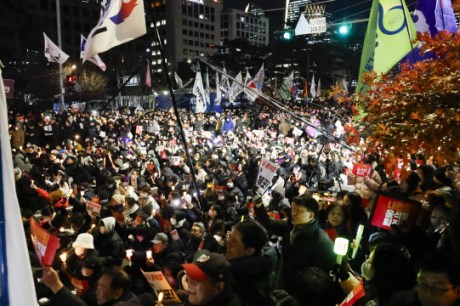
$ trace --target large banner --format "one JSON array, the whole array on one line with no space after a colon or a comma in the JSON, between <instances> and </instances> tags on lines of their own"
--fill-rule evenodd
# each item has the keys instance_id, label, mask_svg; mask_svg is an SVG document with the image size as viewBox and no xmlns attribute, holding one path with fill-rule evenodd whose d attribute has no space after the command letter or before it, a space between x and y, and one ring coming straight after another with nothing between
<instances>
[{"instance_id":1,"label":"large banner","mask_svg":"<svg viewBox=\"0 0 460 306\"><path fill-rule=\"evenodd\" d=\"M399 199L390 195L384 194L378 194L375 205L370 217L371 225L385 229L391 229L391 225L396 225L405 230L410 230L416 221L421 207L421 203L410 199Z\"/></svg>"},{"instance_id":2,"label":"large banner","mask_svg":"<svg viewBox=\"0 0 460 306\"><path fill-rule=\"evenodd\" d=\"M53 262L55 255L56 251L60 246L59 238L51 234L47 231L42 228L32 216L30 220L31 237L35 252L41 264L45 266L51 266Z\"/></svg>"},{"instance_id":3,"label":"large banner","mask_svg":"<svg viewBox=\"0 0 460 306\"><path fill-rule=\"evenodd\" d=\"M262 159L259 168L259 173L257 179L256 186L257 184L257 191L260 195L264 194L268 187L272 185L272 181L275 176L276 172L278 168L278 165L268 160L264 159Z\"/></svg>"},{"instance_id":4,"label":"large banner","mask_svg":"<svg viewBox=\"0 0 460 306\"><path fill-rule=\"evenodd\" d=\"M181 303L181 301L175 292L169 284L161 271L145 272L141 270L145 278L150 285L157 297L158 297L161 292L163 293L163 297L162 304L174 304Z\"/></svg>"}]
</instances>

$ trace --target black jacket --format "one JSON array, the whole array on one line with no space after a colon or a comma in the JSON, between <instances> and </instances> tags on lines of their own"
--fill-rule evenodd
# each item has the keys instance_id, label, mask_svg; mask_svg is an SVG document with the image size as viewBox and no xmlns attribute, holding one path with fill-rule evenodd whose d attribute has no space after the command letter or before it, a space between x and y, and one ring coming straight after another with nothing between
<instances>
[{"instance_id":1,"label":"black jacket","mask_svg":"<svg viewBox=\"0 0 460 306\"><path fill-rule=\"evenodd\" d=\"M284 220L271 220L268 215L264 207L255 208L256 218L266 229L277 235L282 237L281 246L281 258L279 268L280 286L296 298L297 292L302 289L297 288L296 275L310 267L316 267L328 274L335 263L336 257L333 251L333 243L319 226L317 220L310 223L297 230L295 230L291 222Z\"/></svg>"},{"instance_id":2,"label":"black jacket","mask_svg":"<svg viewBox=\"0 0 460 306\"><path fill-rule=\"evenodd\" d=\"M266 305L268 302L269 291L268 280L269 273L271 272L272 268L271 258L267 256L258 256L254 255L252 256L246 256L233 259L229 261L231 265L233 275L236 285L235 291L246 305Z\"/></svg>"}]
</instances>

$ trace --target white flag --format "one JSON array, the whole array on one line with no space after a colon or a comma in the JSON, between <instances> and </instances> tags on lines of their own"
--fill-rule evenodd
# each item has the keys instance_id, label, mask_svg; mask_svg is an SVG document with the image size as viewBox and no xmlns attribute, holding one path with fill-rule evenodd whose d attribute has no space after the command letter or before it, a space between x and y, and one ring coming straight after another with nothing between
<instances>
[{"instance_id":1,"label":"white flag","mask_svg":"<svg viewBox=\"0 0 460 306\"><path fill-rule=\"evenodd\" d=\"M94 56L88 59L88 60L96 65L103 71L107 70L106 69L106 65L102 60L98 54L95 54ZM81 38L80 55L80 59L83 59L85 51L87 39L81 34Z\"/></svg>"},{"instance_id":2,"label":"white flag","mask_svg":"<svg viewBox=\"0 0 460 306\"><path fill-rule=\"evenodd\" d=\"M49 62L54 62L62 64L67 61L69 57L66 53L61 50L58 46L51 41L45 33L43 33L44 37L44 54L46 58L47 58Z\"/></svg>"},{"instance_id":3,"label":"white flag","mask_svg":"<svg viewBox=\"0 0 460 306\"><path fill-rule=\"evenodd\" d=\"M317 97L320 97L321 95L321 81L319 78L318 82L316 94Z\"/></svg>"},{"instance_id":4,"label":"white flag","mask_svg":"<svg viewBox=\"0 0 460 306\"><path fill-rule=\"evenodd\" d=\"M240 71L235 78L236 81L233 82L230 89L229 97L230 101L234 101L234 100L237 96L243 92L242 80L242 76L241 71Z\"/></svg>"},{"instance_id":5,"label":"white flag","mask_svg":"<svg viewBox=\"0 0 460 306\"><path fill-rule=\"evenodd\" d=\"M220 86L220 90L225 93L229 93L228 92L230 88L229 81L227 74L225 66L223 69L223 74L221 75Z\"/></svg>"},{"instance_id":6,"label":"white flag","mask_svg":"<svg viewBox=\"0 0 460 306\"><path fill-rule=\"evenodd\" d=\"M174 72L174 75L177 86L181 89L184 87L183 82L179 75L178 76L177 72Z\"/></svg>"},{"instance_id":7,"label":"white flag","mask_svg":"<svg viewBox=\"0 0 460 306\"><path fill-rule=\"evenodd\" d=\"M252 79L248 71L247 70L245 81L245 85L244 92L248 100L253 101L255 101L259 95L253 91L258 91L257 88L255 81Z\"/></svg>"},{"instance_id":8,"label":"white flag","mask_svg":"<svg viewBox=\"0 0 460 306\"><path fill-rule=\"evenodd\" d=\"M114 47L130 41L145 34L146 30L144 7L143 0L131 0L127 1L119 0L107 0L102 2L101 7L101 15L97 24L89 34L84 54L83 61L87 60L96 54L104 52Z\"/></svg>"},{"instance_id":9,"label":"white flag","mask_svg":"<svg viewBox=\"0 0 460 306\"><path fill-rule=\"evenodd\" d=\"M316 96L316 86L314 77L314 73L313 75L310 89L310 93L314 99Z\"/></svg>"},{"instance_id":10,"label":"white flag","mask_svg":"<svg viewBox=\"0 0 460 306\"><path fill-rule=\"evenodd\" d=\"M220 84L219 77L217 70L216 71L216 81L215 79L216 87L216 97L214 101L214 106L220 106L222 98L222 93L220 88L221 88Z\"/></svg>"},{"instance_id":11,"label":"white flag","mask_svg":"<svg viewBox=\"0 0 460 306\"><path fill-rule=\"evenodd\" d=\"M4 86L1 68L0 70L0 173L1 177L0 184L0 212L1 218L0 241L2 256L0 256L1 271L2 277L1 282L0 297L1 301L10 306L38 305L36 297L31 267L19 205L16 192L15 182L9 134L8 131L8 112ZM4 288L9 290L3 291Z\"/></svg>"},{"instance_id":12,"label":"white flag","mask_svg":"<svg viewBox=\"0 0 460 306\"><path fill-rule=\"evenodd\" d=\"M348 82L344 79L346 78L342 79L342 83L343 89L346 94L348 94Z\"/></svg>"},{"instance_id":13,"label":"white flag","mask_svg":"<svg viewBox=\"0 0 460 306\"><path fill-rule=\"evenodd\" d=\"M195 112L198 113L204 113L206 110L206 98L201 73L202 72L198 71L197 70L195 80L192 93L195 95Z\"/></svg>"}]
</instances>

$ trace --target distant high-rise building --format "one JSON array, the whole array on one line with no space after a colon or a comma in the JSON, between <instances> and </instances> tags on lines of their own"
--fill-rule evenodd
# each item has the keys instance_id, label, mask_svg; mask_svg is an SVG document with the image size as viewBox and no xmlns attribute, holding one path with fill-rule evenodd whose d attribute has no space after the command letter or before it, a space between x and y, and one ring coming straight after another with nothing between
<instances>
[{"instance_id":1,"label":"distant high-rise building","mask_svg":"<svg viewBox=\"0 0 460 306\"><path fill-rule=\"evenodd\" d=\"M221 39L220 32L222 5L222 0L162 0L150 2L153 10L154 20L159 32L164 48L164 53L170 66L185 60L190 61L197 57L203 56L204 57L214 55L217 51L217 46ZM162 69L162 61L159 49L158 43L155 39L151 45L152 67L154 71L160 72Z\"/></svg>"},{"instance_id":2,"label":"distant high-rise building","mask_svg":"<svg viewBox=\"0 0 460 306\"><path fill-rule=\"evenodd\" d=\"M295 24L296 25L301 13L305 12L307 4L309 4L313 2L310 0L286 0L285 9L285 27L288 27L295 28Z\"/></svg>"},{"instance_id":3,"label":"distant high-rise building","mask_svg":"<svg viewBox=\"0 0 460 306\"><path fill-rule=\"evenodd\" d=\"M269 40L269 21L262 10L258 7L254 5L248 5L244 11L233 9L227 9L222 15L222 41L228 41L238 39L245 39L253 46L268 46Z\"/></svg>"}]
</instances>

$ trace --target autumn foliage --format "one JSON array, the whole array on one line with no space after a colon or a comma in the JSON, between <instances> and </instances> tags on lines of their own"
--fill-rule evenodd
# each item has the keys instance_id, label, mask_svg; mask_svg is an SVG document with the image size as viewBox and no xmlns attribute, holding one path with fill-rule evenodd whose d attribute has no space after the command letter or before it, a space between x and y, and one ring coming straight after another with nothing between
<instances>
[{"instance_id":1,"label":"autumn foliage","mask_svg":"<svg viewBox=\"0 0 460 306\"><path fill-rule=\"evenodd\" d=\"M362 130L367 134L365 151L378 151L387 156L397 156L403 153L416 153L421 152L427 157L432 156L438 163L443 164L454 159L458 159L460 139L460 35L447 33L443 31L434 37L427 34L419 34L417 39L423 43L421 52L431 52L435 55L434 59L418 62L412 65L406 64L402 65L399 73L388 73L378 78L375 73L368 73L362 81L370 85L371 89L366 96L361 96L360 99L367 116L358 122Z\"/></svg>"}]
</instances>

